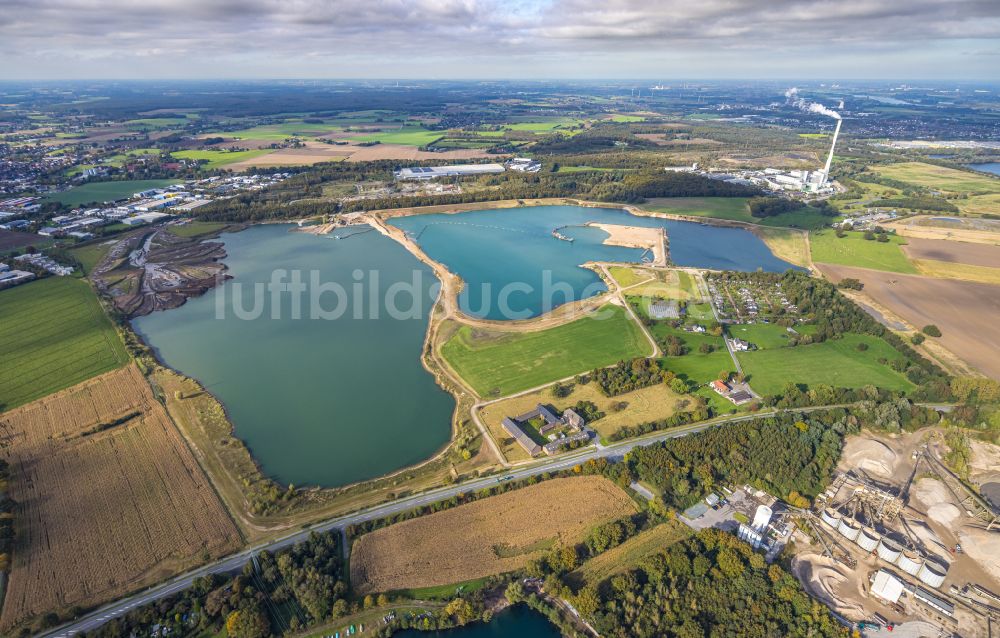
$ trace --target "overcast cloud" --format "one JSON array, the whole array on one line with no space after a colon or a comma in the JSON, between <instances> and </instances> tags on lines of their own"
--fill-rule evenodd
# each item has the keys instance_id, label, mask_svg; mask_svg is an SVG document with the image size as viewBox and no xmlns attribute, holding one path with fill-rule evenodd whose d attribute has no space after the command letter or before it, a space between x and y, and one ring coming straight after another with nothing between
<instances>
[{"instance_id":1,"label":"overcast cloud","mask_svg":"<svg viewBox=\"0 0 1000 638\"><path fill-rule=\"evenodd\" d=\"M0 0L0 78L274 78L278 77L481 78L739 78L857 78L1000 79L1000 0L538 0L13 0Z\"/></svg>"}]
</instances>

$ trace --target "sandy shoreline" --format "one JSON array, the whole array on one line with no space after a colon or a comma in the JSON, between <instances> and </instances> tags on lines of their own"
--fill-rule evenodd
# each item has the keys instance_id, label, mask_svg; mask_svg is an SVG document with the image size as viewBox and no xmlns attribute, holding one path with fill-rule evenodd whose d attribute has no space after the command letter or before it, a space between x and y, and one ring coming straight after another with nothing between
<instances>
[{"instance_id":1,"label":"sandy shoreline","mask_svg":"<svg viewBox=\"0 0 1000 638\"><path fill-rule=\"evenodd\" d=\"M596 227L608 233L609 237L604 240L604 244L609 245L645 249L651 251L654 257L652 265L662 267L667 266L667 239L665 229L645 227L630 226L592 222L587 222L587 226Z\"/></svg>"}]
</instances>

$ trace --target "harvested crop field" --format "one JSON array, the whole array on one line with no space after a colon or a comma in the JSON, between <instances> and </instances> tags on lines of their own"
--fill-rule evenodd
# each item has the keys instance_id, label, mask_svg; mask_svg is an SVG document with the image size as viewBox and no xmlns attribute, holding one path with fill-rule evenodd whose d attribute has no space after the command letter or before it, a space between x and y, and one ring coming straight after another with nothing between
<instances>
[{"instance_id":1,"label":"harvested crop field","mask_svg":"<svg viewBox=\"0 0 1000 638\"><path fill-rule=\"evenodd\" d=\"M556 545L580 542L593 526L634 513L636 507L623 491L603 477L585 476L551 480L383 528L362 536L354 543L350 566L352 586L361 594L445 585L512 571L521 568Z\"/></svg>"},{"instance_id":2,"label":"harvested crop field","mask_svg":"<svg viewBox=\"0 0 1000 638\"><path fill-rule=\"evenodd\" d=\"M240 535L178 431L135 366L128 366L0 415L1 456L11 464L10 496L18 503L14 511L16 534L10 576L0 622L4 634L21 622L45 612L98 604L188 568L211 556L224 555L240 546Z\"/></svg>"},{"instance_id":3,"label":"harvested crop field","mask_svg":"<svg viewBox=\"0 0 1000 638\"><path fill-rule=\"evenodd\" d=\"M908 239L903 251L912 259L931 260L996 268L1000 268L1000 246L944 240L927 239L914 237Z\"/></svg>"},{"instance_id":4,"label":"harvested crop field","mask_svg":"<svg viewBox=\"0 0 1000 638\"><path fill-rule=\"evenodd\" d=\"M424 160L428 159L441 160L460 160L493 157L484 151L477 149L460 149L434 152L419 150L417 146L381 143L373 146L359 147L352 147L355 151L348 160L352 162L384 160Z\"/></svg>"},{"instance_id":5,"label":"harvested crop field","mask_svg":"<svg viewBox=\"0 0 1000 638\"><path fill-rule=\"evenodd\" d=\"M820 270L835 283L848 276L864 282L864 293L918 329L929 324L936 324L942 330L942 337L934 340L981 372L996 379L1000 379L1000 360L995 356L1000 349L1000 323L996 319L1000 314L1000 286L980 283L898 274L844 266L835 266L824 264Z\"/></svg>"}]
</instances>

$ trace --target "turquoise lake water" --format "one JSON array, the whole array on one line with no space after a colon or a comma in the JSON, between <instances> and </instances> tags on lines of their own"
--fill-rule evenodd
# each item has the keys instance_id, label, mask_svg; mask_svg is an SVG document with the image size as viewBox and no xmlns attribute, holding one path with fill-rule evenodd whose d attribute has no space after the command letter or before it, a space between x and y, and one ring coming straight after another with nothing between
<instances>
[{"instance_id":1,"label":"turquoise lake water","mask_svg":"<svg viewBox=\"0 0 1000 638\"><path fill-rule=\"evenodd\" d=\"M393 218L390 223L410 234L428 255L462 278L466 285L459 297L461 309L470 315L492 319L521 319L536 316L568 301L600 294L606 289L598 274L579 265L589 261L640 261L644 250L605 245L601 243L608 235L603 230L582 226L587 222L667 228L671 260L675 265L743 271L763 270L777 272L796 267L772 255L765 243L747 230L632 215L621 209L572 206L537 206L446 214L421 215ZM558 228L563 235L574 238L573 243L553 238L552 231ZM551 290L556 283L561 290Z\"/></svg>"},{"instance_id":2,"label":"turquoise lake water","mask_svg":"<svg viewBox=\"0 0 1000 638\"><path fill-rule=\"evenodd\" d=\"M286 225L265 225L222 236L228 255L225 261L234 279L176 309L150 314L132 322L165 364L202 382L225 406L235 426L235 434L246 442L265 473L286 484L335 486L375 477L428 458L449 441L454 401L421 365L420 358L432 296L433 273L396 242L372 230L337 242L330 237L291 233ZM369 271L378 269L377 300L394 283L411 281L416 271L422 279L418 288L425 298L421 314L409 319L374 318L367 312L355 320L353 307L339 319L309 319L312 303L302 303L299 319L294 319L291 296L280 297L275 305L269 294L256 295L252 285L269 283L274 269L300 269L306 282L314 270L322 282L337 282L353 294L356 268L366 274L362 283L370 283ZM239 286L242 309L253 310L255 297L262 298L261 316L251 320L237 318L232 296ZM329 293L319 301L328 312L336 309L336 299ZM364 293L361 305L366 307L373 295ZM216 318L220 300L225 318ZM405 296L401 296L399 306L406 310Z\"/></svg>"},{"instance_id":3,"label":"turquoise lake water","mask_svg":"<svg viewBox=\"0 0 1000 638\"><path fill-rule=\"evenodd\" d=\"M970 164L968 167L978 171L989 173L1000 176L1000 162L992 162L990 163Z\"/></svg>"},{"instance_id":4,"label":"turquoise lake water","mask_svg":"<svg viewBox=\"0 0 1000 638\"><path fill-rule=\"evenodd\" d=\"M394 638L557 638L561 636L559 630L540 614L522 604L507 609L496 615L490 623L477 623L450 630L428 632L413 630L407 630L394 634Z\"/></svg>"}]
</instances>

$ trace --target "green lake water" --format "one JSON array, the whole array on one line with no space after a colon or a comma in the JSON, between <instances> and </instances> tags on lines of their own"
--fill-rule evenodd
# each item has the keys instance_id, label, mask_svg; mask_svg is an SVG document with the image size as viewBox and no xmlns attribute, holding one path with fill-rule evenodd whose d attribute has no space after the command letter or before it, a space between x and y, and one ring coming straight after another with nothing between
<instances>
[{"instance_id":1,"label":"green lake water","mask_svg":"<svg viewBox=\"0 0 1000 638\"><path fill-rule=\"evenodd\" d=\"M392 638L555 638L559 638L562 634L544 616L520 603L497 614L490 623L476 623L454 629L428 632L415 630L402 631L394 634Z\"/></svg>"},{"instance_id":2,"label":"green lake water","mask_svg":"<svg viewBox=\"0 0 1000 638\"><path fill-rule=\"evenodd\" d=\"M454 401L421 365L420 358L432 296L433 274L398 243L372 230L337 242L329 236L290 233L285 225L265 225L222 236L228 255L225 261L234 279L176 309L150 314L132 322L165 364L198 380L225 405L238 437L245 441L265 473L286 484L335 486L375 477L428 458L449 441ZM418 273L423 301L422 312L414 318L398 319L366 312L354 319L355 304L339 319L310 319L309 303L302 303L299 319L294 319L291 296L281 296L274 305L269 294L256 295L252 285L269 283L274 269L299 269L306 281L314 270L323 282L338 282L354 296L355 269L362 271L362 305L367 309L371 299L382 299L387 288L396 282L409 282ZM248 321L237 317L232 303L236 284L240 284L242 309L253 310L255 297L262 297L261 316ZM336 309L336 299L330 293L319 301L327 311ZM378 269L377 295L370 295L371 271ZM408 308L404 294L398 298L400 309ZM216 318L221 304L224 318Z\"/></svg>"},{"instance_id":3,"label":"green lake water","mask_svg":"<svg viewBox=\"0 0 1000 638\"><path fill-rule=\"evenodd\" d=\"M584 298L605 292L606 288L597 274L580 266L588 261L641 261L644 250L602 244L608 234L600 229L583 226L588 222L660 228L665 228L668 235L671 262L677 265L726 270L779 272L797 267L774 256L764 242L747 230L633 215L621 209L572 206L534 206L515 208L472 211L455 214L431 214L393 218L390 223L408 233L431 258L443 264L462 278L466 285L459 297L460 306L467 314L492 319L522 319L537 316L569 300ZM557 240L551 233L556 229L574 242Z\"/></svg>"}]
</instances>

